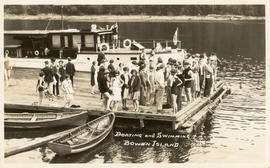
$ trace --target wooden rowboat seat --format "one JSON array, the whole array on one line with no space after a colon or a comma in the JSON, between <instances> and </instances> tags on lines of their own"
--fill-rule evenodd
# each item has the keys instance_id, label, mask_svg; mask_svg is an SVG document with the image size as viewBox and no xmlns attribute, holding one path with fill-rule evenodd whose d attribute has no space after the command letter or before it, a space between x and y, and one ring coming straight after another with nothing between
<instances>
[{"instance_id":1,"label":"wooden rowboat seat","mask_svg":"<svg viewBox=\"0 0 270 168\"><path fill-rule=\"evenodd\" d=\"M30 121L33 122L37 120L37 116L34 114Z\"/></svg>"}]
</instances>

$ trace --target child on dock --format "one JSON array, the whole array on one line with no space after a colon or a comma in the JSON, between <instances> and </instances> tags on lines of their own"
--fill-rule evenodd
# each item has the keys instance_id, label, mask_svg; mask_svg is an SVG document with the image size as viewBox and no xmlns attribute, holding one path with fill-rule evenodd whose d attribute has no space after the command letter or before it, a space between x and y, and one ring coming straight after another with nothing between
<instances>
[{"instance_id":1,"label":"child on dock","mask_svg":"<svg viewBox=\"0 0 270 168\"><path fill-rule=\"evenodd\" d=\"M64 81L62 83L62 89L63 89L66 102L65 101L64 107L70 107L71 103L71 102L73 99L73 93L74 93L72 85L72 81L70 79L69 75L66 75Z\"/></svg>"},{"instance_id":2,"label":"child on dock","mask_svg":"<svg viewBox=\"0 0 270 168\"><path fill-rule=\"evenodd\" d=\"M128 83L130 79L130 77L128 73L129 73L129 69L128 67L124 67L123 70L124 70L124 74L123 74L120 76L123 82L121 94L122 98L122 107L123 105L122 109L124 110L128 110L127 105L127 101L129 93L129 88Z\"/></svg>"},{"instance_id":3,"label":"child on dock","mask_svg":"<svg viewBox=\"0 0 270 168\"><path fill-rule=\"evenodd\" d=\"M39 78L37 83L36 90L39 94L38 106L39 105L41 105L43 100L45 87L44 74L45 73L41 72L39 74Z\"/></svg>"}]
</instances>

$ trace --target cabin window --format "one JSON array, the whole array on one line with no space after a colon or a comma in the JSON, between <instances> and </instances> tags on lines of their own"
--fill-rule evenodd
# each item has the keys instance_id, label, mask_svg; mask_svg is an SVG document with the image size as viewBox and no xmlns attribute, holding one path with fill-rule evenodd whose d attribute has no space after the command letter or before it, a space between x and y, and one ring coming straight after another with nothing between
<instances>
[{"instance_id":1,"label":"cabin window","mask_svg":"<svg viewBox=\"0 0 270 168\"><path fill-rule=\"evenodd\" d=\"M61 44L60 35L53 35L52 38L52 44L53 48L60 48Z\"/></svg>"},{"instance_id":2,"label":"cabin window","mask_svg":"<svg viewBox=\"0 0 270 168\"><path fill-rule=\"evenodd\" d=\"M137 57L132 57L129 59L133 60L137 60Z\"/></svg>"},{"instance_id":3,"label":"cabin window","mask_svg":"<svg viewBox=\"0 0 270 168\"><path fill-rule=\"evenodd\" d=\"M81 35L74 35L72 36L73 40L72 39L73 43L73 48L78 48L78 44L82 43L81 42Z\"/></svg>"},{"instance_id":4,"label":"cabin window","mask_svg":"<svg viewBox=\"0 0 270 168\"><path fill-rule=\"evenodd\" d=\"M67 48L68 48L68 36L64 36L64 47Z\"/></svg>"},{"instance_id":5,"label":"cabin window","mask_svg":"<svg viewBox=\"0 0 270 168\"><path fill-rule=\"evenodd\" d=\"M92 35L85 35L85 47L93 48L94 46L94 36Z\"/></svg>"}]
</instances>

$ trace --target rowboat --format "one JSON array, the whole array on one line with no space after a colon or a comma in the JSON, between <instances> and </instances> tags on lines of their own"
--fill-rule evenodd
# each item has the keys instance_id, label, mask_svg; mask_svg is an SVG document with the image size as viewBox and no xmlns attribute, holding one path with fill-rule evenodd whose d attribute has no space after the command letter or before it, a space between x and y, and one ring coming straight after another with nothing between
<instances>
[{"instance_id":1,"label":"rowboat","mask_svg":"<svg viewBox=\"0 0 270 168\"><path fill-rule=\"evenodd\" d=\"M85 124L88 118L88 113L87 111L83 111L81 112L63 112L35 113L5 113L4 116L4 126L7 128L45 128L49 127L70 126L79 126Z\"/></svg>"},{"instance_id":2,"label":"rowboat","mask_svg":"<svg viewBox=\"0 0 270 168\"><path fill-rule=\"evenodd\" d=\"M77 128L71 132L64 135L48 143L48 147L54 152L60 155L65 155L69 154L78 153L86 150L92 148L97 145L107 137L111 130L113 126L115 120L115 116L114 113L110 113L105 115L87 123L84 125Z\"/></svg>"}]
</instances>

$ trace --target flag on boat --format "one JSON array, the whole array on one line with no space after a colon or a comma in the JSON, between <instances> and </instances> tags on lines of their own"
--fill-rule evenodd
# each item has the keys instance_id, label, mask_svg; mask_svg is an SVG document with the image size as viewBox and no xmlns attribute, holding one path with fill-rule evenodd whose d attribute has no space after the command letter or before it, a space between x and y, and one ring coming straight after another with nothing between
<instances>
[{"instance_id":1,"label":"flag on boat","mask_svg":"<svg viewBox=\"0 0 270 168\"><path fill-rule=\"evenodd\" d=\"M173 41L174 45L177 45L178 39L178 26L175 32L173 37Z\"/></svg>"}]
</instances>

